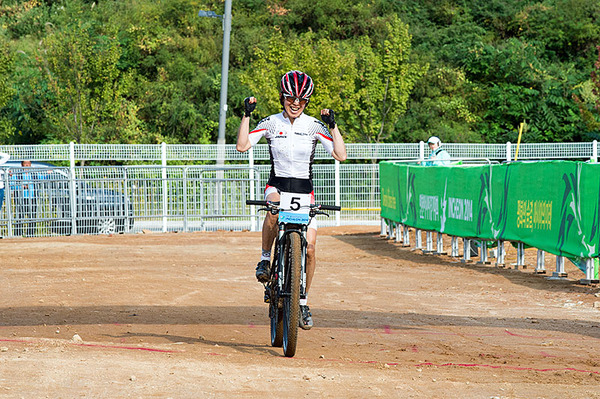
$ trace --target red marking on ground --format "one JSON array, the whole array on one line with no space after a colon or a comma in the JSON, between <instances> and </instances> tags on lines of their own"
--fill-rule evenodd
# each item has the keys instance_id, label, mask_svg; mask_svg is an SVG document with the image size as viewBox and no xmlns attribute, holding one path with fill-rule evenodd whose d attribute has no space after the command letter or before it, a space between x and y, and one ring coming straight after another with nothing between
<instances>
[{"instance_id":1,"label":"red marking on ground","mask_svg":"<svg viewBox=\"0 0 600 399\"><path fill-rule=\"evenodd\" d=\"M545 339L548 337L544 337L525 335L513 333L508 330L505 329L505 331L508 335L523 338L540 338Z\"/></svg>"},{"instance_id":2,"label":"red marking on ground","mask_svg":"<svg viewBox=\"0 0 600 399\"><path fill-rule=\"evenodd\" d=\"M110 349L138 350L152 352L169 353L176 353L182 351L169 350L159 349L144 347L121 346L110 345L95 344L72 344L76 346L90 347L94 347Z\"/></svg>"},{"instance_id":3,"label":"red marking on ground","mask_svg":"<svg viewBox=\"0 0 600 399\"><path fill-rule=\"evenodd\" d=\"M169 353L174 353L181 352L183 351L167 350L159 349L143 347L122 346L114 345L92 344L65 342L71 345L85 347L94 347L112 349L138 350L154 352ZM31 344L42 341L31 340L13 339L0 339L0 342L5 342L26 343Z\"/></svg>"},{"instance_id":4,"label":"red marking on ground","mask_svg":"<svg viewBox=\"0 0 600 399\"><path fill-rule=\"evenodd\" d=\"M0 342L12 342L23 343L27 343L29 342L25 340L15 339L0 339Z\"/></svg>"},{"instance_id":5,"label":"red marking on ground","mask_svg":"<svg viewBox=\"0 0 600 399\"><path fill-rule=\"evenodd\" d=\"M551 372L562 371L570 371L586 373L599 374L600 376L600 371L582 370L569 367L563 368L549 368L543 369L527 367L511 366L496 365L482 364L476 364L446 363L442 364L426 363L415 364L415 367L427 366L440 367L450 366L463 367L479 367L483 368L504 369L523 371Z\"/></svg>"},{"instance_id":6,"label":"red marking on ground","mask_svg":"<svg viewBox=\"0 0 600 399\"><path fill-rule=\"evenodd\" d=\"M459 333L439 331L424 331L426 330L417 331L406 329L400 329L394 330L390 328L389 330L385 329L384 333L393 335L397 334L416 335L445 335L449 336L472 337L501 337L507 334L513 337L519 338L536 339L547 339L575 341L579 341L579 338L548 336L525 335L521 334L513 333L505 329L504 333L500 334L485 334ZM337 331L357 333L370 333L368 334L379 333L375 330L361 329L340 329Z\"/></svg>"}]
</instances>

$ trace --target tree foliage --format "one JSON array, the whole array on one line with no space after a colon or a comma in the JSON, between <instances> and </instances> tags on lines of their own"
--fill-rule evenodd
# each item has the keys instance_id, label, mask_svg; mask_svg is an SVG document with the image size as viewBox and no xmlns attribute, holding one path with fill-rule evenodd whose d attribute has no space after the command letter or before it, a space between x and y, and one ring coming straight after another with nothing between
<instances>
[{"instance_id":1,"label":"tree foliage","mask_svg":"<svg viewBox=\"0 0 600 399\"><path fill-rule=\"evenodd\" d=\"M139 137L139 122L136 116L137 106L126 99L126 95L131 84L131 77L121 72L117 66L120 56L119 44L113 37L95 34L94 29L79 23L71 26L71 30L58 32L47 36L42 42L36 57L38 66L42 71L42 75L48 91L43 107L46 117L53 127L49 137L51 141L62 142L73 141L77 143L110 142L131 142Z\"/></svg>"},{"instance_id":2,"label":"tree foliage","mask_svg":"<svg viewBox=\"0 0 600 399\"><path fill-rule=\"evenodd\" d=\"M354 141L365 142L383 142L391 137L395 125L406 111L407 104L410 94L418 81L428 69L428 65L421 65L411 62L411 37L408 31L408 26L396 17L392 17L390 21L384 21L384 34L379 41L374 43L366 36L361 37L357 42L354 48L356 60L356 71L355 86L348 99L352 106L352 112L348 120L356 127L350 136Z\"/></svg>"},{"instance_id":3,"label":"tree foliage","mask_svg":"<svg viewBox=\"0 0 600 399\"><path fill-rule=\"evenodd\" d=\"M393 142L423 140L434 133L446 141L499 142L516 140L519 123L527 122L524 141L581 141L600 136L597 89L597 47L600 43L600 2L596 0L392 0L331 0L323 3L297 0L235 0L233 10L226 140L232 143L241 114L243 98L254 93L259 99L257 117L280 111L276 86L281 75L289 69L303 69L315 79L317 89L306 113L316 115L321 107L334 108L347 141ZM0 135L3 143L79 142L204 143L217 142L223 32L221 19L197 17L199 8L223 14L223 0L139 0L127 2L112 0L5 0L0 3Z\"/></svg>"},{"instance_id":4,"label":"tree foliage","mask_svg":"<svg viewBox=\"0 0 600 399\"><path fill-rule=\"evenodd\" d=\"M13 58L6 43L0 41L0 109L6 109L6 106L9 102L14 94L14 90L9 86L9 78L13 62ZM3 111L0 115L0 138L6 142L10 142L11 137L14 133L14 127L10 115L6 115Z\"/></svg>"}]
</instances>

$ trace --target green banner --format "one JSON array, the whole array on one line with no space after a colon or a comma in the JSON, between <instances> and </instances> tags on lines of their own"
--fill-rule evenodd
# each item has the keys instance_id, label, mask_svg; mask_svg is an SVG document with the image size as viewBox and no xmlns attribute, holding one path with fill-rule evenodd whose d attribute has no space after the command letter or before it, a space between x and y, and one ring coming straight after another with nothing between
<instances>
[{"instance_id":1,"label":"green banner","mask_svg":"<svg viewBox=\"0 0 600 399\"><path fill-rule=\"evenodd\" d=\"M554 254L574 258L598 257L600 246L600 164L564 161L535 162L468 166L422 166L413 164L389 162L380 162L381 214L383 218L424 230L438 231L450 235L488 240L518 241Z\"/></svg>"}]
</instances>

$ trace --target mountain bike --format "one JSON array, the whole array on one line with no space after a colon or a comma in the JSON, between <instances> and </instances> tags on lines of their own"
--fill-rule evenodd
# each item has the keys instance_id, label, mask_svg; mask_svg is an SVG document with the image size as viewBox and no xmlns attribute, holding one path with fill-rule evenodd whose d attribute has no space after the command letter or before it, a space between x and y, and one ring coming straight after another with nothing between
<instances>
[{"instance_id":1,"label":"mountain bike","mask_svg":"<svg viewBox=\"0 0 600 399\"><path fill-rule=\"evenodd\" d=\"M247 200L246 204L264 206L258 211L267 211L278 215L278 232L275 243L275 247L270 279L265 285L265 302L269 303L271 342L272 347L283 347L285 357L293 357L296 351L298 334L300 308L299 301L306 298L306 251L307 247L306 232L311 219L317 215L324 215L329 216L325 211L341 211L339 206L311 204L311 195L281 192L279 202Z\"/></svg>"}]
</instances>

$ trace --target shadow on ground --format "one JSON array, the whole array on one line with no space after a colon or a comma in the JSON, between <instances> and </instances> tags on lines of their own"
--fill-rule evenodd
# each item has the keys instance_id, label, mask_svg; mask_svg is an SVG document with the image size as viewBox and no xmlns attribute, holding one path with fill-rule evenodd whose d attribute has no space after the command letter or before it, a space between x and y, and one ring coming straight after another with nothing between
<instances>
[{"instance_id":1,"label":"shadow on ground","mask_svg":"<svg viewBox=\"0 0 600 399\"><path fill-rule=\"evenodd\" d=\"M13 326L76 325L101 325L105 324L144 325L268 325L267 307L239 306L220 307L216 306L195 306L181 307L159 306L131 306L36 307L19 307L0 309L0 334L3 328ZM429 314L340 310L329 310L312 308L313 314L318 323L319 328L360 329L415 330L448 326L518 329L537 331L549 331L586 336L600 339L600 323L596 321L569 319L540 319L476 317Z\"/></svg>"},{"instance_id":2,"label":"shadow on ground","mask_svg":"<svg viewBox=\"0 0 600 399\"><path fill-rule=\"evenodd\" d=\"M581 285L578 280L568 279L551 280L547 278L552 275L553 270L548 270L546 274L532 274L536 264L531 265L525 270L516 270L512 267L500 268L494 266L495 259L491 259L492 265L477 264L478 258L469 263L462 263L460 258L453 258L447 255L437 255L423 254L421 250L416 250L412 247L403 247L402 244L373 233L358 233L354 234L334 235L335 238L375 256L382 256L392 259L426 265L434 264L457 268L461 268L488 274L501 275L512 283L522 285L534 289L561 292L589 294L600 292L598 285ZM574 272L579 273L579 269Z\"/></svg>"}]
</instances>

